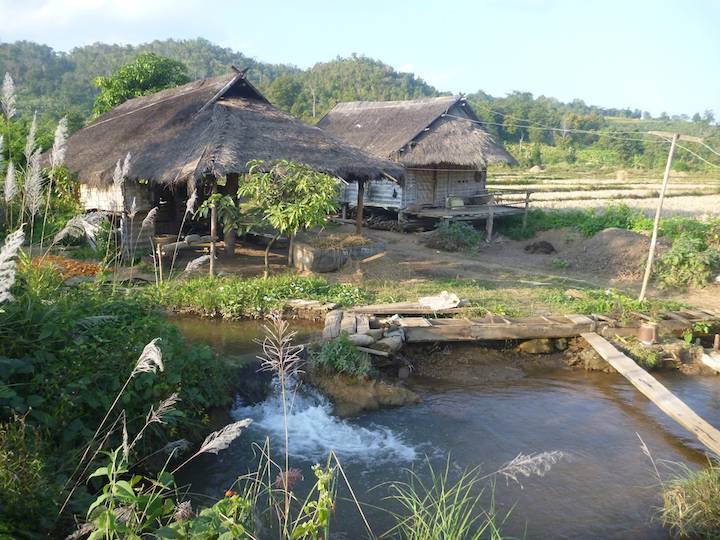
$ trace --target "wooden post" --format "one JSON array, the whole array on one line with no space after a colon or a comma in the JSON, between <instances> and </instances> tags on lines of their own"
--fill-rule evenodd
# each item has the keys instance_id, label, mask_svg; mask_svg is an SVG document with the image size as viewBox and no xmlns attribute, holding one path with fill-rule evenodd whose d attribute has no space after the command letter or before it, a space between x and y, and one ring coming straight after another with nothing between
<instances>
[{"instance_id":1,"label":"wooden post","mask_svg":"<svg viewBox=\"0 0 720 540\"><path fill-rule=\"evenodd\" d=\"M217 209L215 203L211 207L211 218L210 233L211 237L210 250L209 273L210 277L215 275L215 256L216 250L217 228ZM212 189L213 196L217 191L217 184L215 180Z\"/></svg>"},{"instance_id":2,"label":"wooden post","mask_svg":"<svg viewBox=\"0 0 720 540\"><path fill-rule=\"evenodd\" d=\"M158 268L159 282L162 283L163 281L163 265L162 252L162 248L158 243L157 250L157 262Z\"/></svg>"},{"instance_id":3,"label":"wooden post","mask_svg":"<svg viewBox=\"0 0 720 540\"><path fill-rule=\"evenodd\" d=\"M365 180L358 180L357 200L356 211L356 232L358 235L362 235L364 199Z\"/></svg>"},{"instance_id":4,"label":"wooden post","mask_svg":"<svg viewBox=\"0 0 720 540\"><path fill-rule=\"evenodd\" d=\"M715 334L714 338L713 347L714 350L720 352L720 334Z\"/></svg>"},{"instance_id":5,"label":"wooden post","mask_svg":"<svg viewBox=\"0 0 720 540\"><path fill-rule=\"evenodd\" d=\"M235 247L237 236L237 229L231 229L229 230L224 230L224 249L226 256L233 257L235 254ZM231 197L237 205L237 194L239 181L239 177L237 173L231 173L227 175L226 184L226 194Z\"/></svg>"},{"instance_id":6,"label":"wooden post","mask_svg":"<svg viewBox=\"0 0 720 540\"><path fill-rule=\"evenodd\" d=\"M675 133L673 135L664 174L663 181L658 201L652 233L648 257L639 298L640 302L645 299L648 284L652 269L655 253L659 224L661 216L664 199L668 184L673 156L679 134Z\"/></svg>"},{"instance_id":7,"label":"wooden post","mask_svg":"<svg viewBox=\"0 0 720 540\"><path fill-rule=\"evenodd\" d=\"M489 209L489 214L486 220L486 242L491 244L492 239L494 223L494 201L490 201L488 205Z\"/></svg>"},{"instance_id":8,"label":"wooden post","mask_svg":"<svg viewBox=\"0 0 720 540\"><path fill-rule=\"evenodd\" d=\"M524 206L524 212L522 222L522 229L524 232L527 226L527 222L529 209L529 205L531 193L529 190L525 192L527 193L526 194Z\"/></svg>"}]
</instances>

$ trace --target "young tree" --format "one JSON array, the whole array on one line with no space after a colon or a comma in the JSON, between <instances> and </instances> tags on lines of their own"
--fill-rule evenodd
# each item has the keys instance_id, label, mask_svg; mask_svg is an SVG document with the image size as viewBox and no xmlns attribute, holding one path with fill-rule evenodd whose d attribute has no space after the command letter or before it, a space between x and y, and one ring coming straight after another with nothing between
<instances>
[{"instance_id":1,"label":"young tree","mask_svg":"<svg viewBox=\"0 0 720 540\"><path fill-rule=\"evenodd\" d=\"M325 223L329 214L336 210L336 204L338 185L336 179L326 174L321 173L304 164L283 160L278 161L270 165L260 160L249 162L249 173L240 181L238 196L246 198L246 202L260 213L263 221L272 226L276 233L265 250L265 277L269 268L269 252L274 242L282 235L287 235L290 239L290 251L288 257L288 265L292 260L292 244L294 236L301 230L307 230Z\"/></svg>"},{"instance_id":2,"label":"young tree","mask_svg":"<svg viewBox=\"0 0 720 540\"><path fill-rule=\"evenodd\" d=\"M140 96L151 94L161 90L184 84L190 81L186 66L178 61L151 53L140 54L133 62L122 67L113 75L106 77L97 77L93 83L101 90L93 106L93 115L96 117L129 99Z\"/></svg>"}]
</instances>

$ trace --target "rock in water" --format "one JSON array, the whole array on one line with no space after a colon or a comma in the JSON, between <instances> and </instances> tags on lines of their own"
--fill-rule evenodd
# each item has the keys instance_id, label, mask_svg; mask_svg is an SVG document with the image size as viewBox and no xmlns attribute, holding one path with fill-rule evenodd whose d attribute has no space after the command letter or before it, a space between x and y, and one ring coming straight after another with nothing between
<instances>
[{"instance_id":1,"label":"rock in water","mask_svg":"<svg viewBox=\"0 0 720 540\"><path fill-rule=\"evenodd\" d=\"M515 348L519 352L534 354L548 354L554 352L555 350L552 340L545 338L541 338L539 339L532 339L521 343Z\"/></svg>"}]
</instances>

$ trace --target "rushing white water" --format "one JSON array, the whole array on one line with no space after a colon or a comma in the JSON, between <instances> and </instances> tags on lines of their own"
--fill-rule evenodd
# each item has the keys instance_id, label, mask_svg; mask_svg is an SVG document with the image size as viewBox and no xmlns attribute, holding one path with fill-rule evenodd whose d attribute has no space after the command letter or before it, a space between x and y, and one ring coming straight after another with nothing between
<instances>
[{"instance_id":1,"label":"rushing white water","mask_svg":"<svg viewBox=\"0 0 720 540\"><path fill-rule=\"evenodd\" d=\"M416 459L416 450L404 441L401 436L388 428L373 425L364 427L350 421L333 416L331 403L313 388L301 387L300 390L289 389L287 393L288 413L289 453L295 457L311 461L324 460L332 450L341 458L348 461L376 462L397 461L412 461ZM277 447L284 439L283 407L278 384L274 384L272 393L265 401L251 406L237 403L231 412L234 419L253 418L251 429L262 436L268 435Z\"/></svg>"}]
</instances>

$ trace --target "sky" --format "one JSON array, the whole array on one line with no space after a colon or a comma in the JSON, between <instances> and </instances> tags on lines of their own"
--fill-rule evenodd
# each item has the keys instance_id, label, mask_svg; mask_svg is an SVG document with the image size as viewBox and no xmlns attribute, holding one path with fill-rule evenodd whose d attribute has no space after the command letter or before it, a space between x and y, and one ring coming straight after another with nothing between
<instances>
[{"instance_id":1,"label":"sky","mask_svg":"<svg viewBox=\"0 0 720 540\"><path fill-rule=\"evenodd\" d=\"M712 108L720 118L720 0L487 0L442 2L434 0L291 1L199 0L0 0L0 41L32 40L63 51L94 42L136 44L164 38L184 39L202 37L262 61L291 64L304 68L320 62L355 53L378 59L402 71L411 71L444 92L469 93L481 90L498 97L519 89L568 101L578 97L589 104L647 110L654 114L691 114Z\"/></svg>"}]
</instances>

